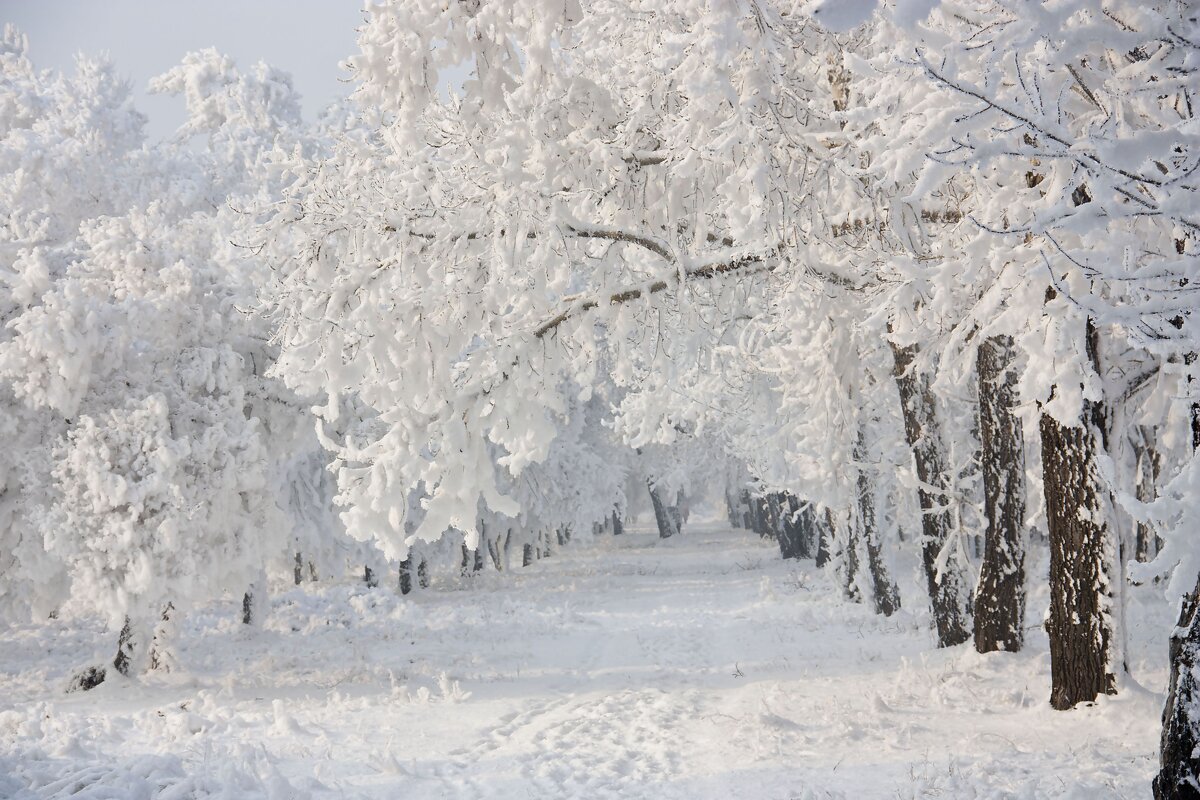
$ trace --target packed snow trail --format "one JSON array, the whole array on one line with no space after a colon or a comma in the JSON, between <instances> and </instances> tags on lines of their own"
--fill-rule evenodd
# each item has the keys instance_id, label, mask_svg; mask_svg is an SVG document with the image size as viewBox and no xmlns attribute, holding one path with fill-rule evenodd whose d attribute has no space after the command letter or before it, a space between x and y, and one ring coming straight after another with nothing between
<instances>
[{"instance_id":1,"label":"packed snow trail","mask_svg":"<svg viewBox=\"0 0 1200 800\"><path fill-rule=\"evenodd\" d=\"M89 694L63 694L70 671L111 651L112 635L92 618L78 616L0 631L0 797L629 798L797 798L1146 797L1155 762L1161 696L1131 686L1095 707L1055 713L1048 708L1049 668L1044 633L1033 629L1028 653L979 656L967 647L935 651L916 569L899 568L906 609L888 620L840 600L836 587L809 562L781 562L774 544L742 531L694 526L665 542L645 530L568 546L526 569L439 578L430 590L405 597L357 583L311 584L278 593L262 630L245 630L232 600L192 614L181 624L178 672L134 682L109 682ZM1134 674L1154 688L1162 684L1167 620L1149 619L1137 600L1130 609Z\"/></svg>"}]
</instances>

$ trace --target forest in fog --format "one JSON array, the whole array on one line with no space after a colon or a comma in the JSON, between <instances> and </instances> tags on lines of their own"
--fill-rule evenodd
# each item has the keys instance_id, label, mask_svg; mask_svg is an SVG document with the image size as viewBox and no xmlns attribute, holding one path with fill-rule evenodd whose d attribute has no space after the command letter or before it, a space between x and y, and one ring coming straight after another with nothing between
<instances>
[{"instance_id":1,"label":"forest in fog","mask_svg":"<svg viewBox=\"0 0 1200 800\"><path fill-rule=\"evenodd\" d=\"M1200 798L1200 320L1192 316L1200 286L1200 2L1167 0L368 0L345 71L349 96L307 120L289 74L207 50L186 53L149 87L186 107L186 123L154 141L118 63L84 53L71 71L41 70L24 33L7 25L0 52L0 797L293 797Z\"/></svg>"}]
</instances>

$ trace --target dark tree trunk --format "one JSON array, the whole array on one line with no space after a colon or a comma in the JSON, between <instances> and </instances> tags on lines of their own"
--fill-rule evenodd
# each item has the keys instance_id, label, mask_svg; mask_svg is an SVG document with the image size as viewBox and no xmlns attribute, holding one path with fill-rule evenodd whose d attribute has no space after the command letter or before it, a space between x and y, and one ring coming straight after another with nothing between
<instances>
[{"instance_id":1,"label":"dark tree trunk","mask_svg":"<svg viewBox=\"0 0 1200 800\"><path fill-rule=\"evenodd\" d=\"M528 567L534 562L534 546L530 543L523 544L523 550L522 567Z\"/></svg>"},{"instance_id":2,"label":"dark tree trunk","mask_svg":"<svg viewBox=\"0 0 1200 800\"><path fill-rule=\"evenodd\" d=\"M318 581L318 575L316 567L315 562L310 560L308 563L308 567L310 579L313 583Z\"/></svg>"},{"instance_id":3,"label":"dark tree trunk","mask_svg":"<svg viewBox=\"0 0 1200 800\"><path fill-rule=\"evenodd\" d=\"M1111 583L1107 568L1106 541L1108 534L1103 494L1096 467L1097 434L1090 425L1066 427L1045 413L1040 421L1045 501L1050 544L1050 580L1051 602L1047 628L1050 643L1052 682L1051 705L1060 710L1115 692L1115 679L1109 668L1113 632L1110 613Z\"/></svg>"},{"instance_id":4,"label":"dark tree trunk","mask_svg":"<svg viewBox=\"0 0 1200 800\"><path fill-rule=\"evenodd\" d=\"M814 526L817 536L817 548L815 563L818 568L824 568L832 559L832 544L834 529L832 515L827 509L824 515L818 515L814 510Z\"/></svg>"},{"instance_id":5,"label":"dark tree trunk","mask_svg":"<svg viewBox=\"0 0 1200 800\"><path fill-rule=\"evenodd\" d=\"M668 538L680 532L678 512L672 507L667 505L658 489L652 482L648 482L648 487L653 507L660 538Z\"/></svg>"},{"instance_id":6,"label":"dark tree trunk","mask_svg":"<svg viewBox=\"0 0 1200 800\"><path fill-rule=\"evenodd\" d=\"M556 529L556 537L559 547L564 547L566 544L566 535L563 528L560 527Z\"/></svg>"},{"instance_id":7,"label":"dark tree trunk","mask_svg":"<svg viewBox=\"0 0 1200 800\"><path fill-rule=\"evenodd\" d=\"M926 379L911 369L918 350L917 346L898 347L893 342L894 374L901 401L907 441L913 453L917 476L921 484L918 493L923 525L922 557L940 648L963 644L970 636L968 596L962 571L954 557L947 560L939 575L939 558L944 547L953 546L952 538L956 533L945 490L947 478L941 432L937 419L934 397Z\"/></svg>"},{"instance_id":8,"label":"dark tree trunk","mask_svg":"<svg viewBox=\"0 0 1200 800\"><path fill-rule=\"evenodd\" d=\"M612 532L614 536L624 534L623 522L619 513L616 509L614 509L611 516L611 520Z\"/></svg>"},{"instance_id":9,"label":"dark tree trunk","mask_svg":"<svg viewBox=\"0 0 1200 800\"><path fill-rule=\"evenodd\" d=\"M1170 638L1169 653L1171 668L1168 696L1164 707L1160 755L1160 770L1152 783L1155 800L1179 800L1200 798L1200 721L1197 710L1200 706L1200 687L1197 680L1197 669L1200 665L1200 616L1197 612L1197 599L1200 595L1200 578L1197 585L1182 601L1178 623Z\"/></svg>"},{"instance_id":10,"label":"dark tree trunk","mask_svg":"<svg viewBox=\"0 0 1200 800\"><path fill-rule=\"evenodd\" d=\"M796 558L806 559L814 557L814 544L816 537L816 521L815 510L811 503L803 503L793 495L788 494L789 519L792 526L792 534Z\"/></svg>"},{"instance_id":11,"label":"dark tree trunk","mask_svg":"<svg viewBox=\"0 0 1200 800\"><path fill-rule=\"evenodd\" d=\"M798 513L799 509L799 502L793 495L786 493L778 495L779 521L779 540L781 556L785 559L790 559L806 557L802 526Z\"/></svg>"},{"instance_id":12,"label":"dark tree trunk","mask_svg":"<svg viewBox=\"0 0 1200 800\"><path fill-rule=\"evenodd\" d=\"M427 561L422 557L417 566L418 586L422 589L428 589L430 585L430 580L428 572Z\"/></svg>"},{"instance_id":13,"label":"dark tree trunk","mask_svg":"<svg viewBox=\"0 0 1200 800\"><path fill-rule=\"evenodd\" d=\"M1142 426L1138 429L1134 447L1136 458L1136 476L1135 495L1138 500L1145 503L1153 502L1157 496L1157 487L1161 473L1161 457L1157 449L1155 430L1147 426ZM1135 551L1135 559L1143 564L1154 558L1161 546L1161 542L1154 531L1152 526L1140 520L1137 524Z\"/></svg>"},{"instance_id":14,"label":"dark tree trunk","mask_svg":"<svg viewBox=\"0 0 1200 800\"><path fill-rule=\"evenodd\" d=\"M860 530L854 519L850 519L845 526L844 547L844 565L845 569L843 587L844 593L847 599L855 603L861 603L863 599L858 583L859 561ZM837 530L836 519L831 521L836 535Z\"/></svg>"},{"instance_id":15,"label":"dark tree trunk","mask_svg":"<svg viewBox=\"0 0 1200 800\"><path fill-rule=\"evenodd\" d=\"M1197 672L1200 667L1200 581L1199 575L1195 588L1182 599L1178 624L1171 636L1169 646L1170 675L1167 699L1162 714L1163 723L1160 752L1160 770L1153 782L1154 797L1158 800L1195 800L1200 797L1200 681ZM1200 405L1192 404L1193 451L1200 450ZM1190 365L1196 360L1193 353L1185 361Z\"/></svg>"},{"instance_id":16,"label":"dark tree trunk","mask_svg":"<svg viewBox=\"0 0 1200 800\"><path fill-rule=\"evenodd\" d=\"M481 550L477 547L472 550L464 543L462 546L462 553L461 574L464 576L472 575L482 570L483 566L483 555Z\"/></svg>"},{"instance_id":17,"label":"dark tree trunk","mask_svg":"<svg viewBox=\"0 0 1200 800\"><path fill-rule=\"evenodd\" d=\"M244 595L242 605L242 623L248 625L258 625L262 624L268 596L266 572L260 572L259 576L249 587Z\"/></svg>"},{"instance_id":18,"label":"dark tree trunk","mask_svg":"<svg viewBox=\"0 0 1200 800\"><path fill-rule=\"evenodd\" d=\"M137 646L136 638L133 624L129 616L126 616L121 630L118 637L118 646L116 655L113 661L113 667L121 674L128 677L132 668Z\"/></svg>"},{"instance_id":19,"label":"dark tree trunk","mask_svg":"<svg viewBox=\"0 0 1200 800\"><path fill-rule=\"evenodd\" d=\"M498 537L488 539L487 544L489 553L496 571L503 571L503 567Z\"/></svg>"},{"instance_id":20,"label":"dark tree trunk","mask_svg":"<svg viewBox=\"0 0 1200 800\"><path fill-rule=\"evenodd\" d=\"M874 485L866 468L868 454L865 433L860 429L857 441L855 459L858 463L857 498L862 537L866 551L876 613L889 617L901 607L898 588L890 577L883 559L882 555L875 509Z\"/></svg>"},{"instance_id":21,"label":"dark tree trunk","mask_svg":"<svg viewBox=\"0 0 1200 800\"><path fill-rule=\"evenodd\" d=\"M303 562L302 555L298 550L295 554L294 571L294 581L295 585L300 585L302 581L303 569Z\"/></svg>"},{"instance_id":22,"label":"dark tree trunk","mask_svg":"<svg viewBox=\"0 0 1200 800\"><path fill-rule=\"evenodd\" d=\"M170 653L171 641L173 637L173 621L174 607L172 603L168 602L161 613L159 624L156 628L152 637L148 659L150 670L169 672L171 670L172 658Z\"/></svg>"},{"instance_id":23,"label":"dark tree trunk","mask_svg":"<svg viewBox=\"0 0 1200 800\"><path fill-rule=\"evenodd\" d=\"M402 560L399 566L399 589L402 595L406 595L412 592L413 588L413 565L411 555Z\"/></svg>"},{"instance_id":24,"label":"dark tree trunk","mask_svg":"<svg viewBox=\"0 0 1200 800\"><path fill-rule=\"evenodd\" d=\"M1008 337L991 337L978 347L977 359L981 452L987 526L984 551L975 605L974 642L979 653L1001 650L1016 652L1022 649L1025 610L1024 565L1025 471L1022 423L1015 413L1017 402L1017 377L1012 365L1012 340Z\"/></svg>"},{"instance_id":25,"label":"dark tree trunk","mask_svg":"<svg viewBox=\"0 0 1200 800\"><path fill-rule=\"evenodd\" d=\"M376 588L378 585L378 579L374 570L369 566L364 566L364 581L368 588Z\"/></svg>"}]
</instances>

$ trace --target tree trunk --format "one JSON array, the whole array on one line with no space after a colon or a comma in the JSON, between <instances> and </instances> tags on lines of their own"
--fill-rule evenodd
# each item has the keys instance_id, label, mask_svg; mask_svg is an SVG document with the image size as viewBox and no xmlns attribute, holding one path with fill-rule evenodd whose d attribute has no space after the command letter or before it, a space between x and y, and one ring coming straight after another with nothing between
<instances>
[{"instance_id":1,"label":"tree trunk","mask_svg":"<svg viewBox=\"0 0 1200 800\"><path fill-rule=\"evenodd\" d=\"M832 559L832 540L834 529L831 513L827 509L824 515L817 515L814 509L814 525L817 535L817 551L814 564L819 568L825 567Z\"/></svg>"},{"instance_id":2,"label":"tree trunk","mask_svg":"<svg viewBox=\"0 0 1200 800\"><path fill-rule=\"evenodd\" d=\"M1182 599L1178 624L1171 636L1169 646L1170 675L1167 699L1162 714L1163 723L1160 752L1160 770L1153 782L1154 797L1158 800L1195 800L1200 797L1200 682L1197 673L1200 666L1200 577L1198 576L1195 588ZM1200 405L1194 403L1191 407L1192 438L1193 452L1200 450ZM1184 360L1189 365L1195 361L1195 354Z\"/></svg>"},{"instance_id":3,"label":"tree trunk","mask_svg":"<svg viewBox=\"0 0 1200 800\"><path fill-rule=\"evenodd\" d=\"M942 562L943 549L956 546L953 538L956 533L945 490L947 478L941 432L937 419L934 397L926 379L910 369L918 351L917 345L899 347L893 343L894 375L901 401L907 441L913 453L917 477L921 483L918 493L923 527L922 557L940 648L962 644L970 637L968 599L962 570L953 553Z\"/></svg>"},{"instance_id":4,"label":"tree trunk","mask_svg":"<svg viewBox=\"0 0 1200 800\"><path fill-rule=\"evenodd\" d=\"M249 587L244 595L242 605L242 623L248 625L262 625L268 594L266 572L260 569L258 577Z\"/></svg>"},{"instance_id":5,"label":"tree trunk","mask_svg":"<svg viewBox=\"0 0 1200 800\"><path fill-rule=\"evenodd\" d=\"M127 614L118 637L118 646L116 655L113 661L113 667L121 674L128 677L131 671L136 654L137 644L133 623Z\"/></svg>"},{"instance_id":6,"label":"tree trunk","mask_svg":"<svg viewBox=\"0 0 1200 800\"><path fill-rule=\"evenodd\" d=\"M1047 414L1042 414L1040 423L1045 501L1050 544L1050 579L1051 601L1047 628L1050 643L1052 682L1051 706L1060 710L1115 692L1115 680L1110 668L1113 629L1110 610L1112 589L1107 567L1107 532L1105 505L1096 465L1097 434L1090 425L1066 427Z\"/></svg>"},{"instance_id":7,"label":"tree trunk","mask_svg":"<svg viewBox=\"0 0 1200 800\"><path fill-rule=\"evenodd\" d=\"M532 543L527 543L523 545L523 552L522 567L528 567L534 562L534 549Z\"/></svg>"},{"instance_id":8,"label":"tree trunk","mask_svg":"<svg viewBox=\"0 0 1200 800\"><path fill-rule=\"evenodd\" d=\"M789 518L792 528L793 546L796 558L804 559L813 558L813 544L816 537L815 533L816 523L815 510L811 503L802 503L795 495L787 494Z\"/></svg>"},{"instance_id":9,"label":"tree trunk","mask_svg":"<svg viewBox=\"0 0 1200 800\"><path fill-rule=\"evenodd\" d=\"M399 566L399 589L402 595L406 595L412 592L413 588L413 566L411 555L402 560Z\"/></svg>"},{"instance_id":10,"label":"tree trunk","mask_svg":"<svg viewBox=\"0 0 1200 800\"><path fill-rule=\"evenodd\" d=\"M430 579L428 573L427 561L422 557L417 566L418 586L422 589L428 589L430 585Z\"/></svg>"},{"instance_id":11,"label":"tree trunk","mask_svg":"<svg viewBox=\"0 0 1200 800\"><path fill-rule=\"evenodd\" d=\"M1157 487L1161 472L1161 457L1157 449L1155 430L1148 426L1139 426L1134 445L1136 460L1136 476L1135 495L1138 500L1145 503L1153 502L1157 496ZM1135 551L1135 559L1144 564L1154 558L1162 545L1152 526L1140 520L1137 524Z\"/></svg>"},{"instance_id":12,"label":"tree trunk","mask_svg":"<svg viewBox=\"0 0 1200 800\"><path fill-rule=\"evenodd\" d=\"M868 453L865 432L860 428L856 446L855 460L858 464L857 491L858 509L863 541L866 551L876 613L889 617L901 607L897 585L891 580L882 556L875 507L874 487L867 469Z\"/></svg>"},{"instance_id":13,"label":"tree trunk","mask_svg":"<svg viewBox=\"0 0 1200 800\"><path fill-rule=\"evenodd\" d=\"M1200 616L1197 612L1197 599L1200 595L1200 577L1197 585L1182 601L1178 623L1170 638L1169 653L1171 668L1168 696L1164 707L1160 754L1160 770L1152 783L1155 800L1179 800L1200 798L1200 712L1200 686L1197 679L1197 668L1200 664Z\"/></svg>"},{"instance_id":14,"label":"tree trunk","mask_svg":"<svg viewBox=\"0 0 1200 800\"><path fill-rule=\"evenodd\" d=\"M303 560L302 555L298 550L295 554L294 571L294 581L295 585L300 585L302 581Z\"/></svg>"},{"instance_id":15,"label":"tree trunk","mask_svg":"<svg viewBox=\"0 0 1200 800\"><path fill-rule=\"evenodd\" d=\"M612 524L612 532L614 536L624 534L623 522L619 513L618 510L614 509L611 516Z\"/></svg>"},{"instance_id":16,"label":"tree trunk","mask_svg":"<svg viewBox=\"0 0 1200 800\"><path fill-rule=\"evenodd\" d=\"M844 564L845 570L843 588L846 598L852 602L859 603L863 602L862 594L858 584L859 560L860 527L852 515L845 526L844 547ZM836 519L834 531L836 536Z\"/></svg>"},{"instance_id":17,"label":"tree trunk","mask_svg":"<svg viewBox=\"0 0 1200 800\"><path fill-rule=\"evenodd\" d=\"M175 665L174 659L171 651L171 644L175 638L174 609L173 604L168 602L161 613L160 622L155 628L152 636L148 659L149 669L157 671L170 672Z\"/></svg>"},{"instance_id":18,"label":"tree trunk","mask_svg":"<svg viewBox=\"0 0 1200 800\"><path fill-rule=\"evenodd\" d=\"M1016 652L1022 649L1025 605L1024 568L1025 468L1022 423L1014 412L1017 404L1017 378L1012 366L1012 339L998 336L985 340L978 348L977 359L981 452L987 525L984 551L975 605L974 641L978 653L1000 650Z\"/></svg>"},{"instance_id":19,"label":"tree trunk","mask_svg":"<svg viewBox=\"0 0 1200 800\"><path fill-rule=\"evenodd\" d=\"M802 541L802 532L797 513L799 504L795 497L787 493L781 493L777 497L779 520L779 541L781 556L784 560L799 558L803 546Z\"/></svg>"},{"instance_id":20,"label":"tree trunk","mask_svg":"<svg viewBox=\"0 0 1200 800\"><path fill-rule=\"evenodd\" d=\"M679 533L679 520L677 511L665 503L658 488L652 482L648 482L648 487L653 507L660 538L665 539Z\"/></svg>"},{"instance_id":21,"label":"tree trunk","mask_svg":"<svg viewBox=\"0 0 1200 800\"><path fill-rule=\"evenodd\" d=\"M369 566L364 566L364 581L368 588L376 588L378 585L378 579L374 570Z\"/></svg>"},{"instance_id":22,"label":"tree trunk","mask_svg":"<svg viewBox=\"0 0 1200 800\"><path fill-rule=\"evenodd\" d=\"M498 572L503 571L503 566L502 562L498 537L487 539L487 547L495 569Z\"/></svg>"}]
</instances>

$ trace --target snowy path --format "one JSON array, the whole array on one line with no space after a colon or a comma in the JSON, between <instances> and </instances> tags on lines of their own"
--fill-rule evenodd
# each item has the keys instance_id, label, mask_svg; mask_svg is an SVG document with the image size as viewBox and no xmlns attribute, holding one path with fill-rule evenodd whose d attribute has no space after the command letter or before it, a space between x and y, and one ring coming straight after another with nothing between
<instances>
[{"instance_id":1,"label":"snowy path","mask_svg":"<svg viewBox=\"0 0 1200 800\"><path fill-rule=\"evenodd\" d=\"M694 529L666 543L643 531L563 551L524 570L443 580L413 599L345 583L278 594L264 630L244 631L230 602L192 615L181 634L180 671L136 684L109 684L86 696L61 694L68 672L112 644L97 622L77 619L0 631L0 797L68 797L701 798L1146 797L1154 764L1159 696L1133 689L1096 707L1060 714L1047 710L1048 662L1043 635L1034 631L1029 654L981 657L964 648L934 652L914 573L901 585L908 608L890 620L842 602L811 565L782 564L773 545L741 531ZM1135 651L1153 655L1162 644L1163 620L1139 620L1133 606ZM1163 670L1135 661L1135 675L1157 688Z\"/></svg>"}]
</instances>

